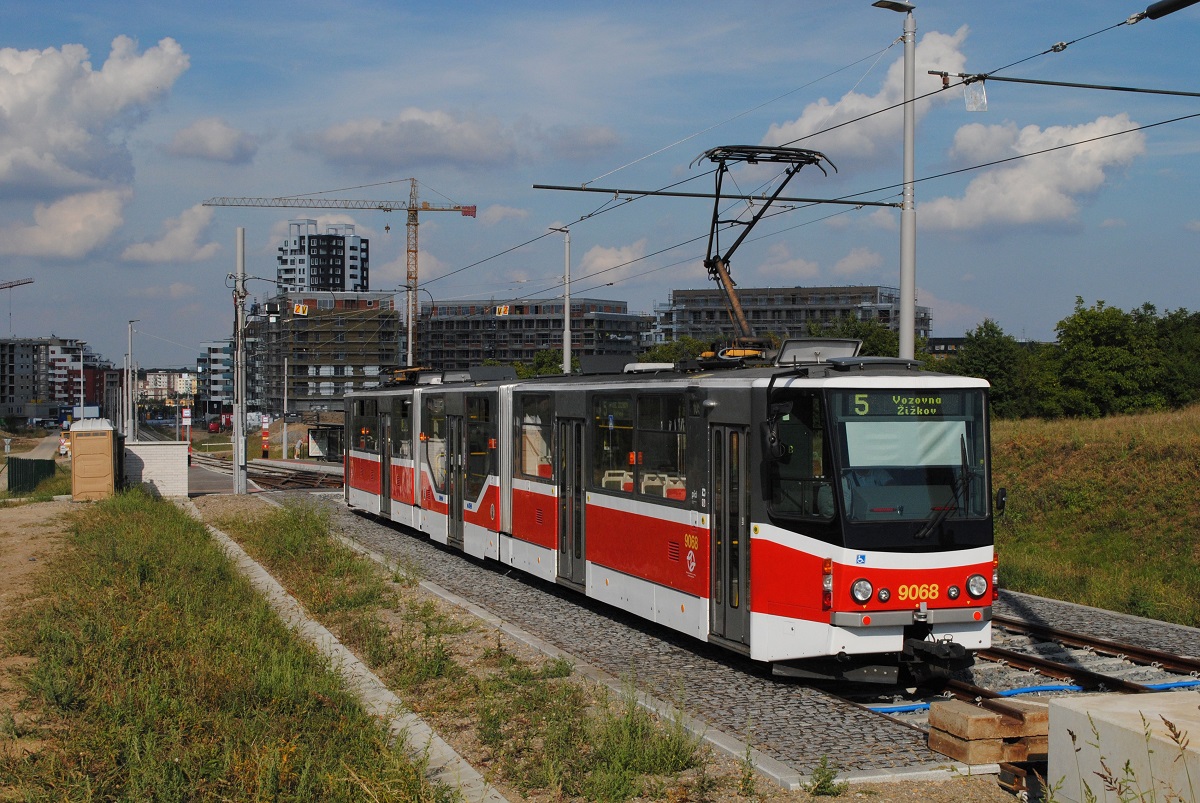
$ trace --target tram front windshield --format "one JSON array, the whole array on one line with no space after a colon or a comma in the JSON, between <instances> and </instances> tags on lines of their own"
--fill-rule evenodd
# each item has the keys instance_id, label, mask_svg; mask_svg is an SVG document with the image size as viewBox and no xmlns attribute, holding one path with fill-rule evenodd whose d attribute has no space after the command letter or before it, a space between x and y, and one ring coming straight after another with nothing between
<instances>
[{"instance_id":1,"label":"tram front windshield","mask_svg":"<svg viewBox=\"0 0 1200 803\"><path fill-rule=\"evenodd\" d=\"M831 434L836 442L842 512L849 523L877 521L984 518L988 509L985 423L983 394L980 390L956 389L936 391L833 391L829 394Z\"/></svg>"}]
</instances>

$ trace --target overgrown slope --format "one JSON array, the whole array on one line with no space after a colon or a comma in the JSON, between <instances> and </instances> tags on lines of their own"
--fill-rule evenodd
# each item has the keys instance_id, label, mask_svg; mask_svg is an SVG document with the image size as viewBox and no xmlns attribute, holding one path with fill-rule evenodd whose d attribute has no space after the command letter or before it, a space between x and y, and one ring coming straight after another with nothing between
<instances>
[{"instance_id":1,"label":"overgrown slope","mask_svg":"<svg viewBox=\"0 0 1200 803\"><path fill-rule=\"evenodd\" d=\"M994 422L993 435L994 488L1008 488L1008 510L997 522L996 536L1002 587L1200 627L1200 405L1180 411L1086 420L1027 420Z\"/></svg>"}]
</instances>

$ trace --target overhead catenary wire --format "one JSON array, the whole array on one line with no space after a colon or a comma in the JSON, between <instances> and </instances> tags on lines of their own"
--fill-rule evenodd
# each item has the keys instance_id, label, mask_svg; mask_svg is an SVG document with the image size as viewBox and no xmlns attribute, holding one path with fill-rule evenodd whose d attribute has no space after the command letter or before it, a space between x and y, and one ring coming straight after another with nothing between
<instances>
[{"instance_id":1,"label":"overhead catenary wire","mask_svg":"<svg viewBox=\"0 0 1200 803\"><path fill-rule=\"evenodd\" d=\"M913 183L919 183L947 177L957 174L985 168L1054 151L1072 147L1103 139L1172 123L1183 121L1200 115L1193 114L1178 117L1154 123L1079 141L1002 159L970 166L916 179ZM985 75L992 76L999 72L1024 63L1048 54L1061 52L1072 45L1137 21L1138 14L1128 19L1065 42L1060 41L1046 49L993 70ZM869 113L805 135L782 144L786 147L820 135L828 133L851 124L863 121L877 115L889 112L904 105L906 101L902 101ZM427 283L451 276L482 264L498 257L512 252L532 243L549 236L549 232L486 258L450 272ZM624 168L657 154L661 153L682 142L687 141L696 135L692 135L679 141L613 170L603 174L575 189L594 191L589 185ZM607 204L595 213L581 218L568 226L590 219L596 215L619 208L647 196L652 193L639 193L635 191L623 191L629 193L630 197L625 198L618 206L605 208ZM848 200L904 186L902 183L878 187L873 189L840 196L839 200ZM951 88L963 85L968 82L964 80L957 83L947 84L937 89L913 98L913 104ZM670 247L654 252L655 255L679 247L693 243L704 237L697 237L689 239ZM1171 5L1181 7L1189 5L1199 0L1171 0ZM723 122L728 122L754 110L770 104L771 100L752 109L730 118ZM850 66L871 57L867 56L827 75L833 75ZM714 171L707 171L684 180L690 180L710 174ZM669 194L664 191L682 182L662 187L658 192ZM708 127L698 134L720 126L723 123ZM870 55L875 55L886 52L887 48ZM783 98L797 90L778 96ZM804 86L808 86L822 79L817 79ZM1167 13L1177 9L1172 7ZM618 282L626 279L619 279ZM1155 5L1164 5L1160 3Z\"/></svg>"}]
</instances>

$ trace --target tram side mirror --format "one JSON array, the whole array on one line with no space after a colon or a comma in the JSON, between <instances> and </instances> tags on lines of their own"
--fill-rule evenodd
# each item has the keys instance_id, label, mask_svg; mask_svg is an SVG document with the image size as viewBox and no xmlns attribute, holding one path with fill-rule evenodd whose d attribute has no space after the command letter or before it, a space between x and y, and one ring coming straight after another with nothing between
<instances>
[{"instance_id":1,"label":"tram side mirror","mask_svg":"<svg viewBox=\"0 0 1200 803\"><path fill-rule=\"evenodd\" d=\"M782 459L786 451L779 438L778 425L778 419L773 417L767 421L762 423L762 427L764 450L764 455L767 460L776 462Z\"/></svg>"},{"instance_id":2,"label":"tram side mirror","mask_svg":"<svg viewBox=\"0 0 1200 803\"><path fill-rule=\"evenodd\" d=\"M995 506L995 515L998 516L1002 515L1005 509L1007 500L1007 489L1002 487L997 491Z\"/></svg>"}]
</instances>

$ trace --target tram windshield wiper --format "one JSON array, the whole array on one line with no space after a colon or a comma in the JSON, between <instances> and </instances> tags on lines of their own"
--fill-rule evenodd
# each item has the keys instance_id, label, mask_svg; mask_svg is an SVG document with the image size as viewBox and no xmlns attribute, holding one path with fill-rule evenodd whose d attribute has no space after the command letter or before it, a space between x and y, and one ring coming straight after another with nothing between
<instances>
[{"instance_id":1,"label":"tram windshield wiper","mask_svg":"<svg viewBox=\"0 0 1200 803\"><path fill-rule=\"evenodd\" d=\"M952 483L951 496L944 505L937 509L935 514L920 531L915 534L914 539L923 540L929 537L935 529L939 528L950 514L958 509L958 501L961 492L964 510L969 510L970 485L975 473L971 470L967 454L965 435L960 435L960 442L961 463L959 476L955 477Z\"/></svg>"}]
</instances>

